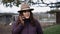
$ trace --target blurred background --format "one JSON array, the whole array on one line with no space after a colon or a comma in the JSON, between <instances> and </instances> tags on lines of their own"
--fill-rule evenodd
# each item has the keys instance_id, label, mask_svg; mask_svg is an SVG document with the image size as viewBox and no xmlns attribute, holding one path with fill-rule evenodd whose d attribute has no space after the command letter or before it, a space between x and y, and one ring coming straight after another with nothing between
<instances>
[{"instance_id":1,"label":"blurred background","mask_svg":"<svg viewBox=\"0 0 60 34\"><path fill-rule=\"evenodd\" d=\"M34 10L32 11L34 15L35 18L39 20L40 23L44 34L60 34L60 0L0 0L0 34L12 34L12 33L11 29L12 31L12 26L11 26L14 21L16 20L19 13L16 11L20 10L21 4L21 3L25 2L28 3L31 8L34 8Z\"/></svg>"}]
</instances>

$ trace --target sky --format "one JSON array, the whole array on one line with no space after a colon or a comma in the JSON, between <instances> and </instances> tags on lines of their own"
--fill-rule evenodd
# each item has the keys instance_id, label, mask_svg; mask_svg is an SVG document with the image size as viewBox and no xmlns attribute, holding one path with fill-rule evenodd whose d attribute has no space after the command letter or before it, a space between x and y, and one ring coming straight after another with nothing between
<instances>
[{"instance_id":1,"label":"sky","mask_svg":"<svg viewBox=\"0 0 60 34\"><path fill-rule=\"evenodd\" d=\"M13 6L12 8L8 7L6 7L1 4L0 7L0 13L17 13L17 11L19 11L21 6L19 7ZM48 7L37 7L37 5L36 5L29 7L35 9L31 12L45 12L50 10L50 8Z\"/></svg>"},{"instance_id":2,"label":"sky","mask_svg":"<svg viewBox=\"0 0 60 34\"><path fill-rule=\"evenodd\" d=\"M19 9L19 7L13 6L12 8L10 7L6 7L2 5L4 4L1 4L0 7L0 13L5 13L3 12L7 13L5 12L10 13L16 13Z\"/></svg>"},{"instance_id":3,"label":"sky","mask_svg":"<svg viewBox=\"0 0 60 34\"><path fill-rule=\"evenodd\" d=\"M52 3L50 2L54 3L58 1L57 0L44 0L45 3Z\"/></svg>"},{"instance_id":4,"label":"sky","mask_svg":"<svg viewBox=\"0 0 60 34\"><path fill-rule=\"evenodd\" d=\"M3 4L0 4L0 13L17 13L18 9L19 11L21 6L18 7L14 6L11 8L9 7L5 8L7 7L3 6ZM39 5L35 5L30 7L35 9L31 12L43 12L50 11L50 8L48 7L36 7ZM47 1L49 0L44 0L45 3L50 3L50 2L54 3L58 1L55 0L51 0ZM33 0L35 2L38 0ZM60 1L60 0L57 0L59 1ZM1 1L2 0L0 0L0 1Z\"/></svg>"}]
</instances>

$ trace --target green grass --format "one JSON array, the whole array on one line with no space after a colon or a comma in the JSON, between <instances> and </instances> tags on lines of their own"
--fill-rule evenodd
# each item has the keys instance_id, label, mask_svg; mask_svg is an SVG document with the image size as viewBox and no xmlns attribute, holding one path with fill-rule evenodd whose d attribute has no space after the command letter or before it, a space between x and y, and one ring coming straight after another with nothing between
<instances>
[{"instance_id":1,"label":"green grass","mask_svg":"<svg viewBox=\"0 0 60 34\"><path fill-rule=\"evenodd\" d=\"M44 34L60 34L60 25L55 25L44 29Z\"/></svg>"}]
</instances>

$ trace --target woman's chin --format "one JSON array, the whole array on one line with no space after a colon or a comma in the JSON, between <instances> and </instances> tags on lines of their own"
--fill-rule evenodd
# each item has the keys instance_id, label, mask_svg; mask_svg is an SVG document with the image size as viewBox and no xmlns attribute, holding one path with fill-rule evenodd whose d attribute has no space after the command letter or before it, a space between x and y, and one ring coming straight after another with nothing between
<instances>
[{"instance_id":1,"label":"woman's chin","mask_svg":"<svg viewBox=\"0 0 60 34\"><path fill-rule=\"evenodd\" d=\"M26 17L26 19L29 19L29 17Z\"/></svg>"}]
</instances>

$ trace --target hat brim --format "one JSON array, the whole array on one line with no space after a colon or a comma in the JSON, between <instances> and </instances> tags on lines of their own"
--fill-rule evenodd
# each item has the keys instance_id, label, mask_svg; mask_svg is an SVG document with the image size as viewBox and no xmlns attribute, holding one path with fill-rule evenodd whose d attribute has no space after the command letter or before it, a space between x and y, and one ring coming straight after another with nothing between
<instances>
[{"instance_id":1,"label":"hat brim","mask_svg":"<svg viewBox=\"0 0 60 34\"><path fill-rule=\"evenodd\" d=\"M29 11L33 11L35 9L28 9L24 10L20 10L17 12L21 12L29 10Z\"/></svg>"}]
</instances>

